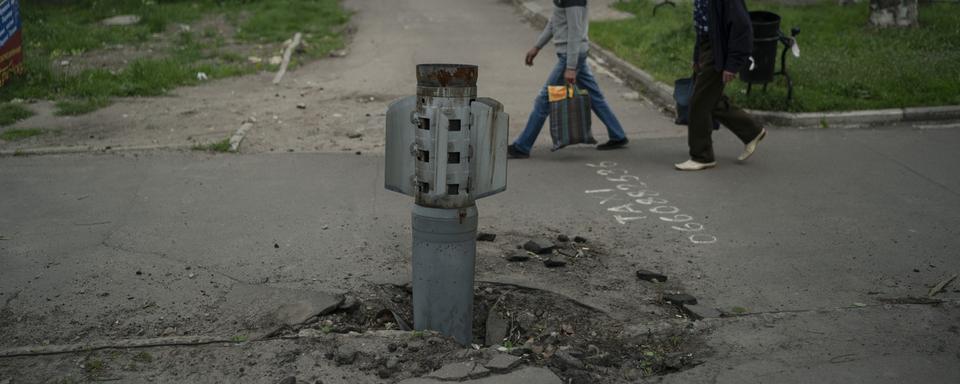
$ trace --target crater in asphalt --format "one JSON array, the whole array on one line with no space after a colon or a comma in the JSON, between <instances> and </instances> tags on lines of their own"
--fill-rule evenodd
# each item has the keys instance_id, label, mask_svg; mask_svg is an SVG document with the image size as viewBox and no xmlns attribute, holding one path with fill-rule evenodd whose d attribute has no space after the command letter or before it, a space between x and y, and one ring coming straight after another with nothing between
<instances>
[{"instance_id":1,"label":"crater in asphalt","mask_svg":"<svg viewBox=\"0 0 960 384\"><path fill-rule=\"evenodd\" d=\"M583 383L629 381L648 376L664 375L684 370L702 363L709 353L702 341L700 331L674 307L665 304L668 315L650 324L640 325L615 319L601 311L558 294L546 291L506 284L478 283L475 289L474 314L474 345L467 348L459 347L450 339L437 336L429 337L427 343L415 343L411 352L409 346L387 345L388 350L403 348L414 357L407 361L416 371L411 373L418 375L439 367L436 362L442 361L454 351L486 350L502 352L521 357L525 364L549 368L566 382ZM332 335L384 330L409 330L412 323L412 291L409 285L379 285L367 296L332 313L312 319L308 324L289 330L289 336L314 333ZM355 365L373 370L385 368L368 361ZM350 356L360 360L377 360L378 356ZM423 334L411 331L413 335Z\"/></svg>"}]
</instances>

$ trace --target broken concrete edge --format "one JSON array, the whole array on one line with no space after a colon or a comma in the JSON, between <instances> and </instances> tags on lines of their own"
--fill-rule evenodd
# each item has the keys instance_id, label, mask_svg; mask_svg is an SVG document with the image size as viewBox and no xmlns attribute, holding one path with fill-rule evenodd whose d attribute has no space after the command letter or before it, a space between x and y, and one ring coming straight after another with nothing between
<instances>
[{"instance_id":1,"label":"broken concrete edge","mask_svg":"<svg viewBox=\"0 0 960 384\"><path fill-rule=\"evenodd\" d=\"M220 337L198 336L176 336L145 339L112 340L77 344L32 346L11 348L0 351L0 358L11 358L16 357L50 355L86 352L107 349L118 349L149 348L169 346L195 346L222 343L238 343L232 339Z\"/></svg>"},{"instance_id":2,"label":"broken concrete edge","mask_svg":"<svg viewBox=\"0 0 960 384\"><path fill-rule=\"evenodd\" d=\"M399 382L399 384L437 384L454 382L484 384L489 384L493 383L502 384L564 384L563 380L549 369L542 367L527 367L507 373L475 379L474 378L454 381L441 380L428 377L419 377L407 379Z\"/></svg>"},{"instance_id":3,"label":"broken concrete edge","mask_svg":"<svg viewBox=\"0 0 960 384\"><path fill-rule=\"evenodd\" d=\"M230 147L229 151L235 153L239 151L239 148L246 135L247 131L253 127L253 123L249 121L245 121L241 126L229 139Z\"/></svg>"},{"instance_id":4,"label":"broken concrete edge","mask_svg":"<svg viewBox=\"0 0 960 384\"><path fill-rule=\"evenodd\" d=\"M687 316L693 320L697 321L707 319L718 318L725 317L723 313L717 309L707 305L701 304L682 304L680 307Z\"/></svg>"},{"instance_id":5,"label":"broken concrete edge","mask_svg":"<svg viewBox=\"0 0 960 384\"><path fill-rule=\"evenodd\" d=\"M800 113L754 110L746 110L762 123L781 127L802 128L857 127L886 125L905 122L931 122L960 119L960 105L950 106L916 107L836 112L814 112ZM652 102L666 111L675 114L675 102L673 98L673 87L657 80L649 73L620 58L610 51L590 41L590 56L624 78L627 84L641 92ZM542 28L547 22L549 17L541 13L542 9L539 4L521 0L513 0L514 4L535 27Z\"/></svg>"},{"instance_id":6,"label":"broken concrete edge","mask_svg":"<svg viewBox=\"0 0 960 384\"><path fill-rule=\"evenodd\" d=\"M235 345L282 340L313 339L330 336L345 337L362 337L407 338L416 333L409 331L387 330L371 330L361 333L353 332L342 334L325 334L319 331L315 333L303 332L293 335L258 339L252 338L241 340L234 337L204 336L177 336L137 339L106 340L84 343L55 345L57 344L15 347L0 350L0 359L31 356L53 355L79 353L109 349L141 349L174 346L192 347L214 344L224 344ZM439 332L429 331L423 331L423 336L440 336Z\"/></svg>"},{"instance_id":7,"label":"broken concrete edge","mask_svg":"<svg viewBox=\"0 0 960 384\"><path fill-rule=\"evenodd\" d=\"M108 153L129 152L162 150L188 150L193 148L193 144L172 144L168 145L149 145L139 146L111 147L76 146L54 147L27 148L11 150L0 150L0 156L11 156L15 157L20 156L52 155L67 154L90 153Z\"/></svg>"}]
</instances>

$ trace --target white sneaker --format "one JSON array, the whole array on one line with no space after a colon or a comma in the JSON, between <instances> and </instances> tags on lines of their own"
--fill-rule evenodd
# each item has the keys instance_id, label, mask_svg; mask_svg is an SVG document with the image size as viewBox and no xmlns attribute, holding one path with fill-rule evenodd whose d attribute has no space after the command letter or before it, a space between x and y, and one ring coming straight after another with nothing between
<instances>
[{"instance_id":1,"label":"white sneaker","mask_svg":"<svg viewBox=\"0 0 960 384\"><path fill-rule=\"evenodd\" d=\"M707 163L703 163L697 162L693 160L687 160L687 161L680 163L675 164L675 169L683 171L697 171L707 169L716 166L716 161Z\"/></svg>"},{"instance_id":2,"label":"white sneaker","mask_svg":"<svg viewBox=\"0 0 960 384\"><path fill-rule=\"evenodd\" d=\"M746 145L744 150L738 158L739 161L744 161L751 157L755 151L760 141L764 139L766 135L766 130L762 129L755 139L754 139Z\"/></svg>"}]
</instances>

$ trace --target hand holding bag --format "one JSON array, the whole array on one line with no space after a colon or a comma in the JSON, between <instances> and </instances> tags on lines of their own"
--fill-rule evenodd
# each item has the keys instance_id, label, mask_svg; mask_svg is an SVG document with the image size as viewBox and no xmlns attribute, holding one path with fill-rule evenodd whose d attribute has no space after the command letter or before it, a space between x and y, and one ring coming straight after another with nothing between
<instances>
[{"instance_id":1,"label":"hand holding bag","mask_svg":"<svg viewBox=\"0 0 960 384\"><path fill-rule=\"evenodd\" d=\"M550 107L550 131L553 142L552 152L573 144L594 144L598 142L592 137L591 126L592 120L590 99L587 93L571 84L560 86L548 86L548 92Z\"/></svg>"}]
</instances>

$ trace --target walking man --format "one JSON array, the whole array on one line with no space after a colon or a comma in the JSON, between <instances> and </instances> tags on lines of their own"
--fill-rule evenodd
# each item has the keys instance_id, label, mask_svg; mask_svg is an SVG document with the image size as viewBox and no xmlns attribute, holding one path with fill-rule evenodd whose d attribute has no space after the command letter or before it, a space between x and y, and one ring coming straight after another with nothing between
<instances>
[{"instance_id":1,"label":"walking man","mask_svg":"<svg viewBox=\"0 0 960 384\"><path fill-rule=\"evenodd\" d=\"M762 128L743 110L731 104L723 93L725 84L735 79L737 73L750 63L753 44L753 32L749 16L742 0L694 0L694 24L696 35L693 64L696 75L693 94L691 98L688 138L691 159L674 165L678 170L691 171L707 169L716 166L711 137L715 119L728 128L745 144L745 149L737 160L744 161L754 153L758 144L766 135L766 130Z\"/></svg>"},{"instance_id":2,"label":"walking man","mask_svg":"<svg viewBox=\"0 0 960 384\"><path fill-rule=\"evenodd\" d=\"M534 107L524 130L514 143L508 146L508 158L528 158L533 145L550 113L547 91L547 86L571 83L587 91L591 101L592 110L605 125L609 136L609 141L597 146L597 150L608 150L624 147L628 141L620 123L607 103L586 61L589 46L588 33L589 24L588 19L587 0L554 0L554 13L533 47L526 55L525 64L531 67L539 52L552 38L556 49L558 60L546 83L535 100Z\"/></svg>"}]
</instances>

